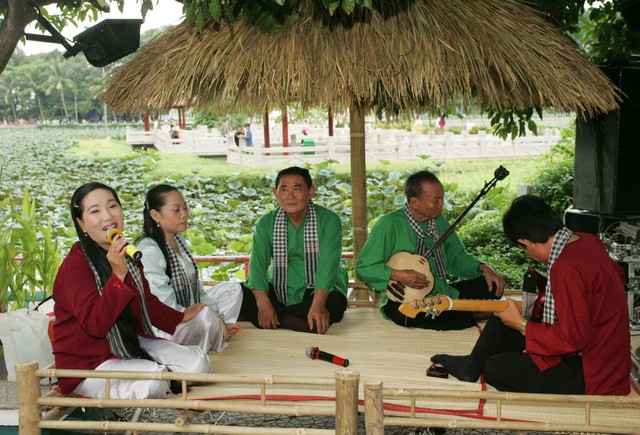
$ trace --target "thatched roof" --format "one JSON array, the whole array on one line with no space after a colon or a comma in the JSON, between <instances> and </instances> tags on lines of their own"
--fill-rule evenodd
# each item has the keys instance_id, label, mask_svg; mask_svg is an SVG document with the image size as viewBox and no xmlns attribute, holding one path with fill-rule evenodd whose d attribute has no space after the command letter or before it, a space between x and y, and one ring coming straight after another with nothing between
<instances>
[{"instance_id":1,"label":"thatched roof","mask_svg":"<svg viewBox=\"0 0 640 435\"><path fill-rule=\"evenodd\" d=\"M225 23L209 24L199 33L192 23L183 22L141 49L137 57L121 68L108 80L103 99L118 112L165 111L177 101L193 101L195 105L228 112L234 108L262 112L268 108L280 108L290 101L296 101L305 106L331 106L338 110L348 108L354 100L372 106L430 110L448 105L460 98L467 102L487 102L500 109L549 108L590 113L612 110L616 107L616 94L608 79L564 36L529 8L514 0L449 0L445 1L409 0L379 2L388 10L365 10L336 22L328 19L318 0L301 0L300 13L292 27L285 26L274 36L238 23L232 27Z\"/></svg>"}]
</instances>

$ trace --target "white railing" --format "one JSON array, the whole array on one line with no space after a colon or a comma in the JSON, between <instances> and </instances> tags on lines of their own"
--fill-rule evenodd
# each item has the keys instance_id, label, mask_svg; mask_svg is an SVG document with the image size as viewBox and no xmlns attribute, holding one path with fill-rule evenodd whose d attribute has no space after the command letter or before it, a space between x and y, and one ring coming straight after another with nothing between
<instances>
[{"instance_id":1,"label":"white railing","mask_svg":"<svg viewBox=\"0 0 640 435\"><path fill-rule=\"evenodd\" d=\"M381 160L415 160L427 155L432 159L505 159L539 155L547 151L560 140L560 130L550 129L537 136L527 136L505 141L488 133L469 134L465 132L457 135L449 133L442 135L375 130L366 134L365 141L366 158L370 161ZM350 145L348 140L338 140L334 137L327 137L322 140L318 139L313 146L292 142L294 146L284 147L280 144L273 144L268 148L264 148L262 143L254 141L254 147L230 145L227 152L227 163L240 166L267 166L276 167L286 165L321 162L327 159L337 160L341 163L348 163L350 159Z\"/></svg>"},{"instance_id":2,"label":"white railing","mask_svg":"<svg viewBox=\"0 0 640 435\"><path fill-rule=\"evenodd\" d=\"M189 153L201 156L226 156L228 145L228 141L234 142L231 137L227 138L207 131L206 127L193 130L179 130L179 138L171 138L170 133L159 130L155 132L150 132L135 130L128 128L126 130L126 143L135 146L153 146L160 151L166 152Z\"/></svg>"},{"instance_id":3,"label":"white railing","mask_svg":"<svg viewBox=\"0 0 640 435\"><path fill-rule=\"evenodd\" d=\"M254 147L246 147L243 140L236 147L232 137L225 137L209 132L207 127L190 130L179 130L180 138L172 139L168 133L163 131L149 132L127 129L127 143L136 146L151 145L163 152L189 153L201 156L226 156L229 164L241 166L262 166L275 167L294 164L317 163L331 158L342 163L350 163L350 139L348 129L339 129L332 138L323 134L313 137L314 145L300 143L300 135L291 135L289 147L283 147L281 142L272 141L269 148L264 148L264 139L260 133L254 133ZM441 135L433 132L425 134L395 130L373 129L366 133L365 140L366 157L368 161L385 160L415 160L427 155L430 159L505 159L539 155L548 151L551 146L560 140L560 129L546 129L539 136L530 135L506 141L483 131L473 134L464 131L460 134L445 133Z\"/></svg>"}]
</instances>

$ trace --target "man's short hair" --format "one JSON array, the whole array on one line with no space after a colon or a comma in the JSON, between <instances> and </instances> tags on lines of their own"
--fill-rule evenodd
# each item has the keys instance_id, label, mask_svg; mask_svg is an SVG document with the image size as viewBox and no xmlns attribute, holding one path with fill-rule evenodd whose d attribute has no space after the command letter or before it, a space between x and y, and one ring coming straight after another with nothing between
<instances>
[{"instance_id":1,"label":"man's short hair","mask_svg":"<svg viewBox=\"0 0 640 435\"><path fill-rule=\"evenodd\" d=\"M419 198L421 195L423 190L422 187L422 183L426 182L433 183L440 183L440 182L436 175L429 171L424 170L413 174L408 177L406 181L404 190L407 200L413 197Z\"/></svg>"},{"instance_id":2,"label":"man's short hair","mask_svg":"<svg viewBox=\"0 0 640 435\"><path fill-rule=\"evenodd\" d=\"M247 123L246 122L245 127L250 127L250 125L251 124Z\"/></svg>"},{"instance_id":3,"label":"man's short hair","mask_svg":"<svg viewBox=\"0 0 640 435\"><path fill-rule=\"evenodd\" d=\"M545 243L549 238L554 236L564 225L562 220L544 200L534 195L523 195L514 200L503 217L503 229L506 237L516 245L519 239L525 239L535 243Z\"/></svg>"},{"instance_id":4,"label":"man's short hair","mask_svg":"<svg viewBox=\"0 0 640 435\"><path fill-rule=\"evenodd\" d=\"M275 180L275 188L277 189L281 178L286 175L300 175L304 180L307 188L311 188L312 184L313 184L312 179L310 173L308 169L294 166L283 169L279 172Z\"/></svg>"}]
</instances>

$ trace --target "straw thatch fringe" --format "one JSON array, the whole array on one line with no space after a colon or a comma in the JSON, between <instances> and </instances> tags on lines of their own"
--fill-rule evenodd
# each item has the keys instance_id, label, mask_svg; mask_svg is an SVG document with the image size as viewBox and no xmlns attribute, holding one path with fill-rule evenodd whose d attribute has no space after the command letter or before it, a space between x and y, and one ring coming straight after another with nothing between
<instances>
[{"instance_id":1,"label":"straw thatch fringe","mask_svg":"<svg viewBox=\"0 0 640 435\"><path fill-rule=\"evenodd\" d=\"M192 23L185 22L169 30L141 50L137 56L108 79L103 99L115 110L123 112L164 111L176 105L192 105L223 111L243 109L261 112L268 108L280 108L290 101L297 101L303 106L331 106L339 110L347 109L355 101L374 107L435 110L461 98L466 103L486 103L500 109L551 108L592 114L616 109L617 98L614 88L597 67L570 41L528 7L515 0L450 0L446 1L408 0L381 3L386 10L367 10L330 20L316 0L300 0L299 18L289 27L285 26L273 36L239 23L231 27L226 23L208 23L200 34Z\"/></svg>"}]
</instances>

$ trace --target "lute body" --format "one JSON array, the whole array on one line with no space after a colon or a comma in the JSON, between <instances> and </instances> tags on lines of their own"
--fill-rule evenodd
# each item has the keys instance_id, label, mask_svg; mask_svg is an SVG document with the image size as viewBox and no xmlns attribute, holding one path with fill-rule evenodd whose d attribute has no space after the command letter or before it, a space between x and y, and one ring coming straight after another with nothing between
<instances>
[{"instance_id":1,"label":"lute body","mask_svg":"<svg viewBox=\"0 0 640 435\"><path fill-rule=\"evenodd\" d=\"M434 284L434 277L430 270L429 264L426 258L420 255L402 251L396 253L387 261L386 265L394 269L403 270L413 270L425 275L429 283L427 287L421 288L412 288L391 279L387 285L386 294L389 299L395 302L401 303L405 301L411 301L415 299L421 299L426 296L432 291Z\"/></svg>"}]
</instances>

